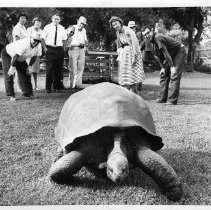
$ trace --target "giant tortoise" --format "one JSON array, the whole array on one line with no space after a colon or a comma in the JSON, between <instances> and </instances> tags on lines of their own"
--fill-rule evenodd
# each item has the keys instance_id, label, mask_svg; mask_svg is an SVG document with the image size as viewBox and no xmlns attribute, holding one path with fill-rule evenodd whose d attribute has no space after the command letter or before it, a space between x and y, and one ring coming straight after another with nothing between
<instances>
[{"instance_id":1,"label":"giant tortoise","mask_svg":"<svg viewBox=\"0 0 211 210\"><path fill-rule=\"evenodd\" d=\"M156 135L155 125L147 103L139 96L120 86L106 82L91 86L70 96L63 106L57 126L55 129L55 136L61 148L63 153L52 165L49 171L50 180L59 183L68 183L73 181L73 174L77 173L84 165L86 167L98 176L110 178L114 182L118 182L123 180L128 176L131 166L140 168L153 179L170 200L176 201L180 199L182 195L182 188L181 183L174 170L159 154L155 152L163 147L162 138Z\"/></svg>"}]
</instances>

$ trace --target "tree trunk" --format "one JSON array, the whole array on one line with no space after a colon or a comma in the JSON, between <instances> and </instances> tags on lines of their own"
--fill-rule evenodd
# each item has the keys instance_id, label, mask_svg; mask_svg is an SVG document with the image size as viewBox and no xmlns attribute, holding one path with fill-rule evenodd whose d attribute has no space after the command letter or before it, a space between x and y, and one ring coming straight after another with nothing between
<instances>
[{"instance_id":1,"label":"tree trunk","mask_svg":"<svg viewBox=\"0 0 211 210\"><path fill-rule=\"evenodd\" d=\"M189 31L188 32L188 46L189 44L187 59L187 63L191 63L192 62L192 58L193 44L193 31L191 30Z\"/></svg>"},{"instance_id":2,"label":"tree trunk","mask_svg":"<svg viewBox=\"0 0 211 210\"><path fill-rule=\"evenodd\" d=\"M192 13L189 26L188 33L188 46L189 44L187 59L187 68L189 68L185 71L192 71L193 69L193 57L194 41L193 37L194 33L194 12L192 12Z\"/></svg>"}]
</instances>

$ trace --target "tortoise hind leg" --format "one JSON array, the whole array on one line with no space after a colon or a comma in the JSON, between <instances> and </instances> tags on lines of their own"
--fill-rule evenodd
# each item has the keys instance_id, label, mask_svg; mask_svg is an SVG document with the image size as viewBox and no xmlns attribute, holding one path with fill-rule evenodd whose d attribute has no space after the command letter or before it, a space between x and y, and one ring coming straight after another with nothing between
<instances>
[{"instance_id":1,"label":"tortoise hind leg","mask_svg":"<svg viewBox=\"0 0 211 210\"><path fill-rule=\"evenodd\" d=\"M158 185L161 189L166 195L168 199L174 201L178 201L181 197L183 193L181 183L175 171L174 170L160 155L148 148L143 146L139 146L137 150L138 159L137 163L140 168L151 177L153 178L153 179Z\"/></svg>"},{"instance_id":2,"label":"tortoise hind leg","mask_svg":"<svg viewBox=\"0 0 211 210\"><path fill-rule=\"evenodd\" d=\"M49 179L59 184L65 184L69 183L74 180L73 179L72 175L78 172L83 166L83 156L80 152L76 151L72 151L72 152L65 154L59 159L54 163L52 165L50 169L49 170Z\"/></svg>"}]
</instances>

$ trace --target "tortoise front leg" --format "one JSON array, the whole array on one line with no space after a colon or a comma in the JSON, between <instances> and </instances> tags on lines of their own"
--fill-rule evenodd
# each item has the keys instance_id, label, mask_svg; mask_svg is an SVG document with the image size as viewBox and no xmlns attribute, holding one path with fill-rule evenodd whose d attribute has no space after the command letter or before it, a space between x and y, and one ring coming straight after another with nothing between
<instances>
[{"instance_id":1,"label":"tortoise front leg","mask_svg":"<svg viewBox=\"0 0 211 210\"><path fill-rule=\"evenodd\" d=\"M54 163L52 165L49 171L49 179L59 184L65 184L70 183L73 179L72 175L78 172L83 166L83 155L78 151L72 151L72 152L65 154L59 159Z\"/></svg>"},{"instance_id":2,"label":"tortoise front leg","mask_svg":"<svg viewBox=\"0 0 211 210\"><path fill-rule=\"evenodd\" d=\"M53 161L54 162L55 162L59 159L65 154L64 150L60 147L58 147L57 150L55 157Z\"/></svg>"},{"instance_id":3,"label":"tortoise front leg","mask_svg":"<svg viewBox=\"0 0 211 210\"><path fill-rule=\"evenodd\" d=\"M142 146L139 146L137 150L138 159L137 163L140 168L152 178L166 195L168 199L174 201L178 201L181 197L183 192L182 191L182 186L180 181L176 173L172 167L157 153L146 147Z\"/></svg>"}]
</instances>

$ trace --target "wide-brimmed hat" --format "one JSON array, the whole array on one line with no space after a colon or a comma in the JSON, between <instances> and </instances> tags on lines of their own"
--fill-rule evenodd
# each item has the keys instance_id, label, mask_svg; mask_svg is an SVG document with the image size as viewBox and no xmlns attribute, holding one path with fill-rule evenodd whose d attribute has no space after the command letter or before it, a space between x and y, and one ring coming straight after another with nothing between
<instances>
[{"instance_id":1,"label":"wide-brimmed hat","mask_svg":"<svg viewBox=\"0 0 211 210\"><path fill-rule=\"evenodd\" d=\"M150 29L148 28L146 28L142 33L143 37L144 36L149 33L150 33Z\"/></svg>"},{"instance_id":2,"label":"wide-brimmed hat","mask_svg":"<svg viewBox=\"0 0 211 210\"><path fill-rule=\"evenodd\" d=\"M31 38L38 42L41 42L41 34L39 33L33 33L31 36Z\"/></svg>"},{"instance_id":3,"label":"wide-brimmed hat","mask_svg":"<svg viewBox=\"0 0 211 210\"><path fill-rule=\"evenodd\" d=\"M78 20L78 23L81 23L87 25L87 19L85 17L81 16Z\"/></svg>"},{"instance_id":4,"label":"wide-brimmed hat","mask_svg":"<svg viewBox=\"0 0 211 210\"><path fill-rule=\"evenodd\" d=\"M128 27L133 28L133 27L137 27L137 24L136 26L135 21L129 21L128 23Z\"/></svg>"}]
</instances>

